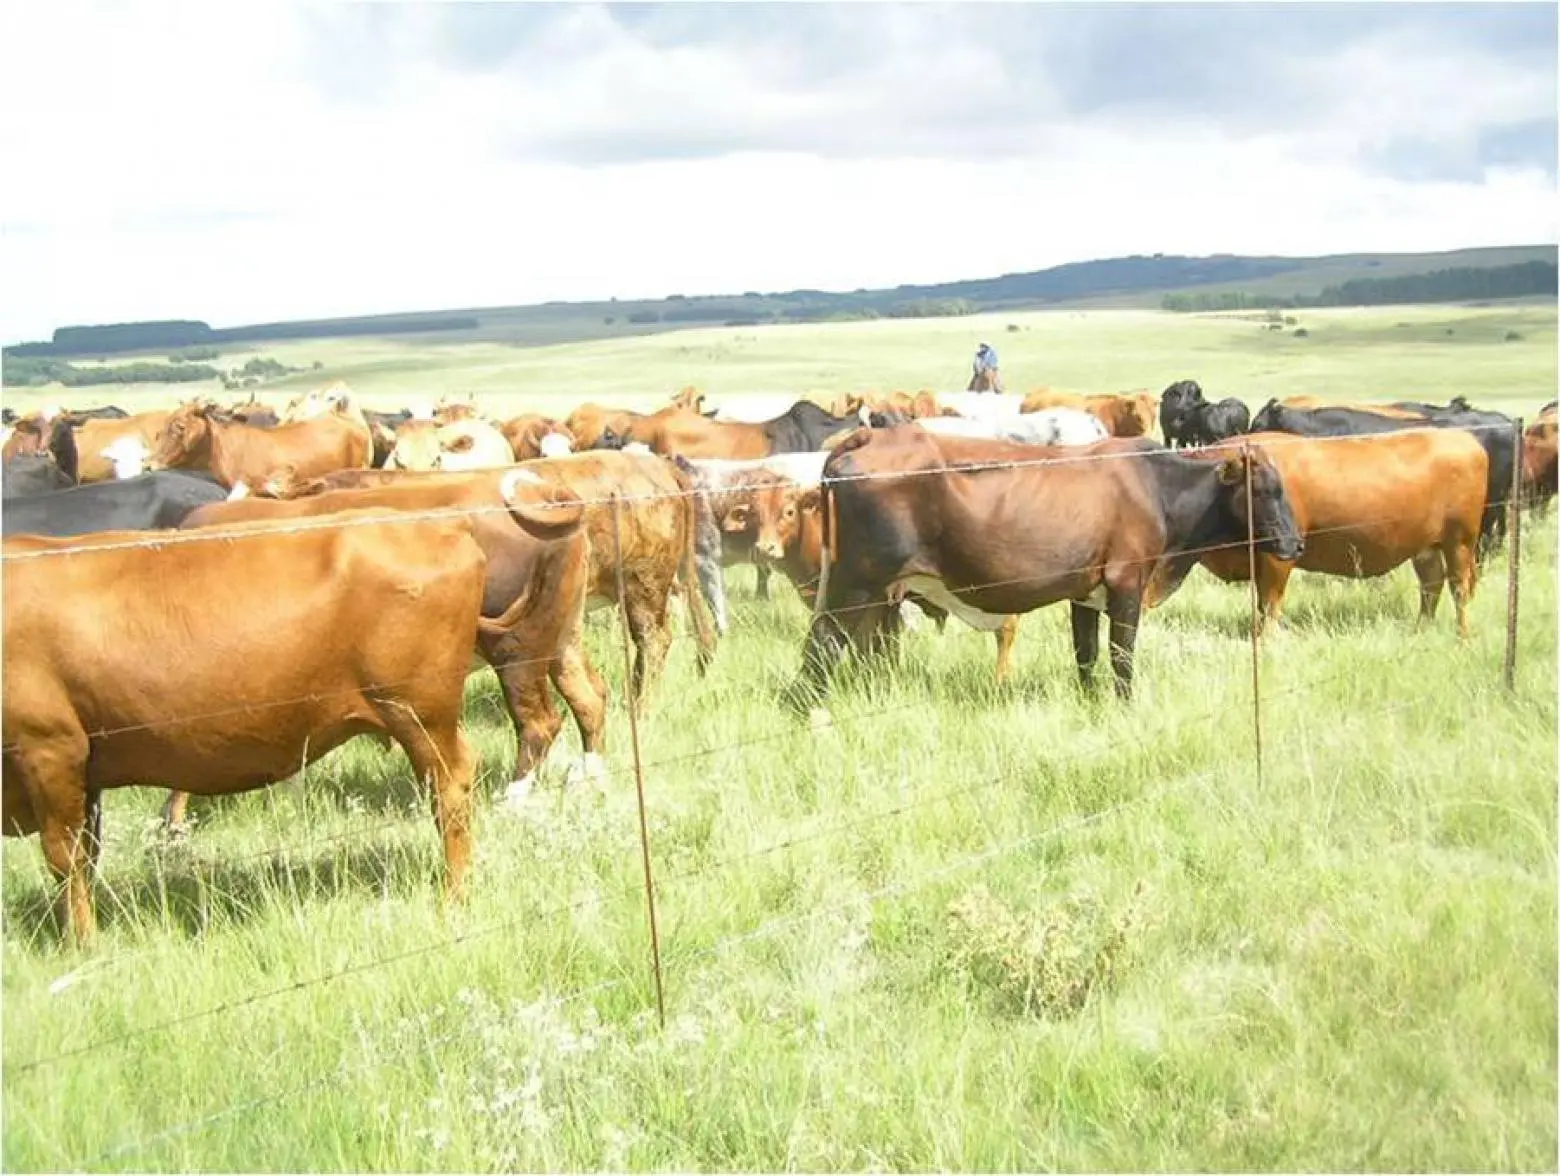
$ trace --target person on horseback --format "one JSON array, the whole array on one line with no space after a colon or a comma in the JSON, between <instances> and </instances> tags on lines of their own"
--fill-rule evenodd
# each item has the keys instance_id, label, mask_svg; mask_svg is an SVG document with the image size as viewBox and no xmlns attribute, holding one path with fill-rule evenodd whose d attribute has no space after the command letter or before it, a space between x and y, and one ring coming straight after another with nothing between
<instances>
[{"instance_id":1,"label":"person on horseback","mask_svg":"<svg viewBox=\"0 0 1560 1176\"><path fill-rule=\"evenodd\" d=\"M997 353L988 343L981 342L975 355L972 378L969 386L970 390L1001 391Z\"/></svg>"}]
</instances>

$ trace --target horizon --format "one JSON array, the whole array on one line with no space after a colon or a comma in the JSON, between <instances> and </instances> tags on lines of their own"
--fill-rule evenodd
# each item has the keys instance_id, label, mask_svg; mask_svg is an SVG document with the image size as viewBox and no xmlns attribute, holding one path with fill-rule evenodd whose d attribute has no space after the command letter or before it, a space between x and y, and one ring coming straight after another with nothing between
<instances>
[{"instance_id":1,"label":"horizon","mask_svg":"<svg viewBox=\"0 0 1560 1176\"><path fill-rule=\"evenodd\" d=\"M29 184L7 191L0 339L47 340L56 327L187 318L225 326L529 305L931 285L1131 256L1313 257L1357 253L1424 253L1556 242L1556 8L1546 4L1238 5L761 5L286 5L253 10L41 5L12 14L14 43L31 45L0 78L9 110L0 149L28 165Z\"/></svg>"}]
</instances>

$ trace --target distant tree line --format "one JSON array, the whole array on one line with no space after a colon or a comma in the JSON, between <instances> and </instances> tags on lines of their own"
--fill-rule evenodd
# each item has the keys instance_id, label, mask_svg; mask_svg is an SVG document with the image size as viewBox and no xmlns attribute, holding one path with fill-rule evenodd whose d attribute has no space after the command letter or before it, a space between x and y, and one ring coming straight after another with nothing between
<instances>
[{"instance_id":1,"label":"distant tree line","mask_svg":"<svg viewBox=\"0 0 1560 1176\"><path fill-rule=\"evenodd\" d=\"M472 316L403 315L267 324L217 330L199 320L170 320L90 326L73 326L56 329L50 342L23 343L3 349L7 356L30 357L94 355L153 349L212 349L218 344L350 336L434 332L475 329L480 321Z\"/></svg>"},{"instance_id":2,"label":"distant tree line","mask_svg":"<svg viewBox=\"0 0 1560 1176\"><path fill-rule=\"evenodd\" d=\"M78 367L64 360L7 354L0 356L0 380L12 387L38 386L56 382L69 387L150 382L176 383L215 379L220 373L209 365L185 363L173 364L141 362L101 367Z\"/></svg>"},{"instance_id":3,"label":"distant tree line","mask_svg":"<svg viewBox=\"0 0 1560 1176\"><path fill-rule=\"evenodd\" d=\"M1164 295L1162 305L1166 310L1182 312L1311 307L1360 306L1493 299L1556 294L1560 271L1554 263L1538 260L1509 265L1483 268L1459 267L1397 277L1356 279L1326 287L1317 295L1276 296L1235 291L1182 292Z\"/></svg>"}]
</instances>

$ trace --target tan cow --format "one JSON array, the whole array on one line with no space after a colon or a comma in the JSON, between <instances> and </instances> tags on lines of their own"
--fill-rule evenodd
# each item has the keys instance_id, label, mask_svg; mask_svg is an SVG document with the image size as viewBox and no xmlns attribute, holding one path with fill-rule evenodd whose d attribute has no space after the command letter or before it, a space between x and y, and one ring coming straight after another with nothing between
<instances>
[{"instance_id":1,"label":"tan cow","mask_svg":"<svg viewBox=\"0 0 1560 1176\"><path fill-rule=\"evenodd\" d=\"M252 489L288 472L297 477L317 476L338 469L368 467L373 446L367 425L335 411L306 420L263 429L226 419L221 411L202 403L186 404L169 416L153 447L148 469L207 469L225 486L232 488L242 481Z\"/></svg>"},{"instance_id":2,"label":"tan cow","mask_svg":"<svg viewBox=\"0 0 1560 1176\"><path fill-rule=\"evenodd\" d=\"M417 775L432 782L451 896L460 896L470 855L469 800L475 758L459 730L464 681L478 622L485 561L468 520L374 522L374 514L346 514L339 527L294 532L263 523L231 527L228 542L177 542L147 549L141 532L113 532L69 539L15 538L5 540L3 774L0 814L6 835L40 834L46 862L63 885L61 922L82 941L96 930L89 883L99 849L100 791L125 786L170 786L210 795L257 789L294 775L301 764L364 732L386 733L404 749Z\"/></svg>"},{"instance_id":3,"label":"tan cow","mask_svg":"<svg viewBox=\"0 0 1560 1176\"><path fill-rule=\"evenodd\" d=\"M577 440L564 424L542 414L523 414L501 423L498 428L510 445L515 461L527 461L542 457L559 457L574 451Z\"/></svg>"},{"instance_id":4,"label":"tan cow","mask_svg":"<svg viewBox=\"0 0 1560 1176\"><path fill-rule=\"evenodd\" d=\"M385 469L462 471L507 466L515 460L511 444L496 427L482 420L465 418L442 425L432 421L408 421L397 430L396 443L384 465Z\"/></svg>"},{"instance_id":5,"label":"tan cow","mask_svg":"<svg viewBox=\"0 0 1560 1176\"><path fill-rule=\"evenodd\" d=\"M1327 438L1305 438L1286 433L1257 433L1187 453L1193 460L1225 461L1245 443L1266 453L1282 478L1305 549L1299 560L1284 560L1267 551L1257 552L1257 578L1263 618L1274 623L1280 618L1287 579L1297 569L1351 578L1376 578L1410 561L1420 582L1421 620L1432 620L1444 586L1450 580L1460 638L1469 636L1467 609L1476 586L1476 550L1485 503L1488 456L1470 433L1449 429ZM1201 555L1200 562L1225 582L1249 582L1249 554L1243 542ZM1172 594L1191 565L1157 569L1147 597L1151 606Z\"/></svg>"},{"instance_id":6,"label":"tan cow","mask_svg":"<svg viewBox=\"0 0 1560 1176\"><path fill-rule=\"evenodd\" d=\"M158 436L172 415L172 411L161 410L135 414L120 419L97 418L87 419L75 427L75 438L78 457L78 479L83 484L111 480L116 477L116 459L122 460L134 450L140 454L141 463L155 449Z\"/></svg>"}]
</instances>

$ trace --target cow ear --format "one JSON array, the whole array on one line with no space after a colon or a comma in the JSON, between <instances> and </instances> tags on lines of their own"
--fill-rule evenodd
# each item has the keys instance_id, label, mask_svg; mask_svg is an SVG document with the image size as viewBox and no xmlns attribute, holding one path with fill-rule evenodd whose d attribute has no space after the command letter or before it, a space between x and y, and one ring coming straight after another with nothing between
<instances>
[{"instance_id":1,"label":"cow ear","mask_svg":"<svg viewBox=\"0 0 1560 1176\"><path fill-rule=\"evenodd\" d=\"M797 499L797 507L804 512L818 511L821 505L821 488L813 487L802 492Z\"/></svg>"},{"instance_id":2,"label":"cow ear","mask_svg":"<svg viewBox=\"0 0 1560 1176\"><path fill-rule=\"evenodd\" d=\"M1218 471L1218 480L1225 485L1235 485L1244 481L1245 473L1243 459L1239 457L1231 457L1220 463Z\"/></svg>"},{"instance_id":3,"label":"cow ear","mask_svg":"<svg viewBox=\"0 0 1560 1176\"><path fill-rule=\"evenodd\" d=\"M745 503L740 503L729 508L722 519L722 530L731 533L741 533L747 529L751 518L751 507Z\"/></svg>"},{"instance_id":4,"label":"cow ear","mask_svg":"<svg viewBox=\"0 0 1560 1176\"><path fill-rule=\"evenodd\" d=\"M443 447L448 451L454 453L468 452L474 447L475 439L471 434L463 434L453 439L449 444Z\"/></svg>"}]
</instances>

